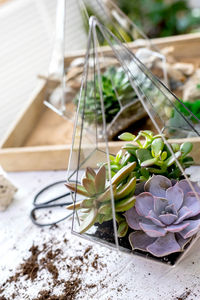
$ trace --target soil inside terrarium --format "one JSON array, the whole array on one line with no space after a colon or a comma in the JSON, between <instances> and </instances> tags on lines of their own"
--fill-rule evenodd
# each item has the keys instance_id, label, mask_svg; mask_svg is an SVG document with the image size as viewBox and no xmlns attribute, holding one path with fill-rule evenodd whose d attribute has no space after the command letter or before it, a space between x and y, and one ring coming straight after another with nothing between
<instances>
[{"instance_id":1,"label":"soil inside terrarium","mask_svg":"<svg viewBox=\"0 0 200 300\"><path fill-rule=\"evenodd\" d=\"M128 237L129 235L132 231L133 230L129 229L127 234L125 237L121 238L118 239L122 252L123 250L127 252L127 250L134 254L139 256L145 258L164 263L173 266L183 253L184 252L179 252L171 254L167 256L161 257L156 257L150 254L140 250L132 250ZM94 224L97 226L97 230L93 236L102 240L103 240L108 243L115 245L115 242L113 228L113 220L105 222L102 224Z\"/></svg>"}]
</instances>

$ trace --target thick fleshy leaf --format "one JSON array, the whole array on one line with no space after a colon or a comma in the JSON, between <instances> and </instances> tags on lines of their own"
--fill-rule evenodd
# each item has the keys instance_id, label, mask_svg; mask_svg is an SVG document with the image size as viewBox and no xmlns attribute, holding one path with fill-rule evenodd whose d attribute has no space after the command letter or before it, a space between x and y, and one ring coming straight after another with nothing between
<instances>
[{"instance_id":1,"label":"thick fleshy leaf","mask_svg":"<svg viewBox=\"0 0 200 300\"><path fill-rule=\"evenodd\" d=\"M148 246L147 247L147 251L151 253L153 255L157 257L162 257L182 250L180 246L176 240L174 233L168 233L164 236L159 238L157 238L155 242Z\"/></svg>"},{"instance_id":2,"label":"thick fleshy leaf","mask_svg":"<svg viewBox=\"0 0 200 300\"><path fill-rule=\"evenodd\" d=\"M160 154L164 147L164 143L162 138L157 138L152 142L151 149L152 147L152 151L155 157L157 157L159 154L160 156Z\"/></svg>"},{"instance_id":3,"label":"thick fleshy leaf","mask_svg":"<svg viewBox=\"0 0 200 300\"><path fill-rule=\"evenodd\" d=\"M136 162L132 162L125 166L121 169L113 176L112 180L112 184L116 184L117 185L122 181L134 170L136 166Z\"/></svg>"},{"instance_id":4,"label":"thick fleshy leaf","mask_svg":"<svg viewBox=\"0 0 200 300\"><path fill-rule=\"evenodd\" d=\"M98 212L100 214L107 215L112 213L112 210L111 203L106 203L108 204L103 204L99 207Z\"/></svg>"},{"instance_id":5,"label":"thick fleshy leaf","mask_svg":"<svg viewBox=\"0 0 200 300\"><path fill-rule=\"evenodd\" d=\"M181 231L189 225L189 222L185 222L184 224L183 222L180 224L176 224L176 225L174 224L170 225L165 228L166 231L173 232L179 232Z\"/></svg>"},{"instance_id":6,"label":"thick fleshy leaf","mask_svg":"<svg viewBox=\"0 0 200 300\"><path fill-rule=\"evenodd\" d=\"M182 205L183 201L183 199L184 195L182 190L177 183L176 185L175 185L171 187L166 190L166 199L167 199L169 204L174 204L176 210L179 210Z\"/></svg>"},{"instance_id":7,"label":"thick fleshy leaf","mask_svg":"<svg viewBox=\"0 0 200 300\"><path fill-rule=\"evenodd\" d=\"M67 188L74 192L76 192L81 195L87 196L88 198L89 194L86 189L82 186L78 184L74 183L67 183L65 184Z\"/></svg>"},{"instance_id":8,"label":"thick fleshy leaf","mask_svg":"<svg viewBox=\"0 0 200 300\"><path fill-rule=\"evenodd\" d=\"M174 155L171 155L165 162L167 167L168 167L172 165L177 161L175 160L181 157L181 151L177 151L179 152L174 153Z\"/></svg>"},{"instance_id":9,"label":"thick fleshy leaf","mask_svg":"<svg viewBox=\"0 0 200 300\"><path fill-rule=\"evenodd\" d=\"M103 192L105 188L106 176L106 170L105 166L102 166L98 171L95 178L95 189L97 194L100 193L102 193Z\"/></svg>"},{"instance_id":10,"label":"thick fleshy leaf","mask_svg":"<svg viewBox=\"0 0 200 300\"><path fill-rule=\"evenodd\" d=\"M191 187L186 179L179 181L178 186L179 184L179 186L183 191L185 196L188 192L190 192L192 191ZM197 193L200 193L200 187L198 187L198 185L194 183L191 183L191 184L194 188Z\"/></svg>"},{"instance_id":11,"label":"thick fleshy leaf","mask_svg":"<svg viewBox=\"0 0 200 300\"><path fill-rule=\"evenodd\" d=\"M153 165L159 160L156 158L151 158L153 159L145 160L145 161L141 163L141 167L148 167Z\"/></svg>"},{"instance_id":12,"label":"thick fleshy leaf","mask_svg":"<svg viewBox=\"0 0 200 300\"><path fill-rule=\"evenodd\" d=\"M192 238L185 239L178 233L175 234L176 239L182 250L184 250L184 247L190 242Z\"/></svg>"},{"instance_id":13,"label":"thick fleshy leaf","mask_svg":"<svg viewBox=\"0 0 200 300\"><path fill-rule=\"evenodd\" d=\"M184 198L183 204L191 211L190 218L194 216L195 216L200 213L200 194L197 195L199 195L199 199L198 200L196 196L193 192L189 192Z\"/></svg>"},{"instance_id":14,"label":"thick fleshy leaf","mask_svg":"<svg viewBox=\"0 0 200 300\"><path fill-rule=\"evenodd\" d=\"M177 215L178 215L177 212L176 208L175 210L175 205L173 204L169 204L171 205L167 205L165 208L165 212L167 213L171 213Z\"/></svg>"},{"instance_id":15,"label":"thick fleshy leaf","mask_svg":"<svg viewBox=\"0 0 200 300\"><path fill-rule=\"evenodd\" d=\"M189 221L189 225L184 229L180 232L181 236L185 239L191 237L199 231L200 227L200 219L198 220L187 220L182 223Z\"/></svg>"},{"instance_id":16,"label":"thick fleshy leaf","mask_svg":"<svg viewBox=\"0 0 200 300\"><path fill-rule=\"evenodd\" d=\"M90 199L84 199L81 203L81 208L92 208L94 205L94 200L96 199L92 198L88 198Z\"/></svg>"},{"instance_id":17,"label":"thick fleshy leaf","mask_svg":"<svg viewBox=\"0 0 200 300\"><path fill-rule=\"evenodd\" d=\"M111 198L111 190L109 186L106 191L98 196L97 199L98 202L105 202L110 200ZM113 195L115 196L116 190L117 189L116 185L113 185L112 187L113 191Z\"/></svg>"},{"instance_id":18,"label":"thick fleshy leaf","mask_svg":"<svg viewBox=\"0 0 200 300\"><path fill-rule=\"evenodd\" d=\"M191 142L186 142L182 144L180 148L180 150L182 154L183 158L184 157L189 153L192 151L193 145Z\"/></svg>"},{"instance_id":19,"label":"thick fleshy leaf","mask_svg":"<svg viewBox=\"0 0 200 300\"><path fill-rule=\"evenodd\" d=\"M70 210L74 210L75 209L76 210L81 209L81 205L82 201L78 201L80 202L73 203L67 206L66 209Z\"/></svg>"},{"instance_id":20,"label":"thick fleshy leaf","mask_svg":"<svg viewBox=\"0 0 200 300\"><path fill-rule=\"evenodd\" d=\"M150 193L144 192L136 196L136 200L135 207L138 214L142 216L146 216L148 215L150 211L154 209L154 198Z\"/></svg>"},{"instance_id":21,"label":"thick fleshy leaf","mask_svg":"<svg viewBox=\"0 0 200 300\"><path fill-rule=\"evenodd\" d=\"M141 228L148 236L153 237L158 237L163 236L167 233L166 232L163 228L153 224L147 224L140 222L139 224Z\"/></svg>"},{"instance_id":22,"label":"thick fleshy leaf","mask_svg":"<svg viewBox=\"0 0 200 300\"><path fill-rule=\"evenodd\" d=\"M165 198L166 192L167 189L172 186L171 181L167 178L161 175L154 175L146 182L144 187L145 191L152 193L154 197L155 196Z\"/></svg>"},{"instance_id":23,"label":"thick fleshy leaf","mask_svg":"<svg viewBox=\"0 0 200 300\"><path fill-rule=\"evenodd\" d=\"M92 168L88 167L86 169L86 176L89 180L90 179L94 181L95 179L96 174L94 170Z\"/></svg>"},{"instance_id":24,"label":"thick fleshy leaf","mask_svg":"<svg viewBox=\"0 0 200 300\"><path fill-rule=\"evenodd\" d=\"M165 209L168 205L168 201L166 199L158 197L154 197L154 210L156 214L156 215L160 216L159 215L163 213L161 212L165 212Z\"/></svg>"},{"instance_id":25,"label":"thick fleshy leaf","mask_svg":"<svg viewBox=\"0 0 200 300\"><path fill-rule=\"evenodd\" d=\"M174 224L178 224L182 222L191 215L192 211L185 206L181 207L181 208L178 213L178 218L174 223Z\"/></svg>"},{"instance_id":26,"label":"thick fleshy leaf","mask_svg":"<svg viewBox=\"0 0 200 300\"><path fill-rule=\"evenodd\" d=\"M169 225L173 224L178 217L176 216L178 215L170 214L162 214L164 215L160 215L159 218L165 225Z\"/></svg>"},{"instance_id":27,"label":"thick fleshy leaf","mask_svg":"<svg viewBox=\"0 0 200 300\"><path fill-rule=\"evenodd\" d=\"M124 199L117 201L115 205L115 211L118 212L123 212L128 210L133 207L133 204L134 206L136 200L135 196L131 196L133 197L128 197Z\"/></svg>"},{"instance_id":28,"label":"thick fleshy leaf","mask_svg":"<svg viewBox=\"0 0 200 300\"><path fill-rule=\"evenodd\" d=\"M137 158L140 164L142 164L144 161L149 160L153 158L150 151L147 149L140 149L136 150L136 152Z\"/></svg>"},{"instance_id":29,"label":"thick fleshy leaf","mask_svg":"<svg viewBox=\"0 0 200 300\"><path fill-rule=\"evenodd\" d=\"M90 196L96 195L94 194L96 193L95 186L93 180L87 178L83 178L82 181L82 183L84 187L87 191Z\"/></svg>"},{"instance_id":30,"label":"thick fleshy leaf","mask_svg":"<svg viewBox=\"0 0 200 300\"><path fill-rule=\"evenodd\" d=\"M131 193L134 193L135 188L136 184L136 177L131 178L126 184L125 184L119 189L117 191L115 196L115 200L121 199L127 196Z\"/></svg>"},{"instance_id":31,"label":"thick fleshy leaf","mask_svg":"<svg viewBox=\"0 0 200 300\"><path fill-rule=\"evenodd\" d=\"M118 233L118 237L123 237L127 234L128 230L128 224L125 222L121 222L119 225L117 232Z\"/></svg>"},{"instance_id":32,"label":"thick fleshy leaf","mask_svg":"<svg viewBox=\"0 0 200 300\"><path fill-rule=\"evenodd\" d=\"M135 135L132 134L128 132L125 132L118 136L119 139L125 141L133 141L135 139Z\"/></svg>"},{"instance_id":33,"label":"thick fleshy leaf","mask_svg":"<svg viewBox=\"0 0 200 300\"><path fill-rule=\"evenodd\" d=\"M141 221L142 223L149 222L147 223L151 224L151 222L147 220L143 217L138 215L138 214L135 209L135 207L132 207L132 208L125 212L124 215L126 219L127 224L128 222L129 227L135 230L141 230L141 228L139 224Z\"/></svg>"},{"instance_id":34,"label":"thick fleshy leaf","mask_svg":"<svg viewBox=\"0 0 200 300\"><path fill-rule=\"evenodd\" d=\"M145 217L150 220L156 225L161 227L165 227L165 225L160 221L158 217L153 210L151 210L148 215L148 216Z\"/></svg>"},{"instance_id":35,"label":"thick fleshy leaf","mask_svg":"<svg viewBox=\"0 0 200 300\"><path fill-rule=\"evenodd\" d=\"M92 209L88 214L85 219L81 222L79 229L79 233L83 233L87 231L90 227L92 227L97 219L98 213L97 209Z\"/></svg>"},{"instance_id":36,"label":"thick fleshy leaf","mask_svg":"<svg viewBox=\"0 0 200 300\"><path fill-rule=\"evenodd\" d=\"M143 232L142 231L138 231L136 232L132 232L129 236L129 241L131 245L133 250L136 249L137 249L144 251L148 251L145 249L157 239L155 238L150 237Z\"/></svg>"}]
</instances>

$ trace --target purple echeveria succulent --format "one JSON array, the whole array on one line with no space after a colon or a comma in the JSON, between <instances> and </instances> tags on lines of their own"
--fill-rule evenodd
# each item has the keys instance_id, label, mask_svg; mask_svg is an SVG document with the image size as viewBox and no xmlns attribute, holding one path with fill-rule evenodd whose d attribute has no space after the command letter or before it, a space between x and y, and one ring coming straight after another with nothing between
<instances>
[{"instance_id":1,"label":"purple echeveria succulent","mask_svg":"<svg viewBox=\"0 0 200 300\"><path fill-rule=\"evenodd\" d=\"M129 239L133 249L138 249L149 252L155 256L160 257L168 255L175 252L183 251L184 247L198 231L200 227L200 189L197 185L193 184L196 193L193 192L187 180L182 180L176 183L161 175L154 176L147 181L144 186L144 192L137 194L135 206L133 207L124 214L129 227L136 230L130 234Z\"/></svg>"}]
</instances>

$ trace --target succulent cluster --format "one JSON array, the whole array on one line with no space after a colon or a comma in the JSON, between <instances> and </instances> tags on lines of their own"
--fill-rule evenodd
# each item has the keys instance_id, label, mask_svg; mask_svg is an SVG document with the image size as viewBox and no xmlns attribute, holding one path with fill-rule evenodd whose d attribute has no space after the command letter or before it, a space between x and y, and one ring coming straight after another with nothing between
<instances>
[{"instance_id":1,"label":"succulent cluster","mask_svg":"<svg viewBox=\"0 0 200 300\"><path fill-rule=\"evenodd\" d=\"M191 152L193 144L189 142L186 142L180 145L175 143L171 143L171 148L174 153L173 156L168 147L164 142L161 135L155 135L155 137L151 131L145 130L147 131L140 131L137 136L131 134L127 132L120 135L119 138L124 141L130 141L135 143L129 143L124 146L123 149L126 150L125 155L121 150L116 157L110 156L111 164L111 170L113 175L116 172L122 167L128 163L135 161L137 165L134 171L134 176L138 179L142 181L148 180L153 174L159 174L167 177L171 179L182 179L182 174L179 168L176 163L176 158L184 169L189 166L193 163L193 159L187 155Z\"/></svg>"},{"instance_id":2,"label":"succulent cluster","mask_svg":"<svg viewBox=\"0 0 200 300\"><path fill-rule=\"evenodd\" d=\"M113 218L112 206L111 204L112 192L114 197L115 205L116 219L119 225L118 228L118 235L123 236L127 233L128 227L124 217L119 213L124 212L129 209L134 205L135 201L135 197L134 195L136 183L136 178L131 175L131 174L137 164L135 162L129 164L124 167L118 172L115 175L112 179L112 182L106 180L106 169L104 165L96 172L91 168L87 168L84 176L82 180L82 184L70 183L66 183L66 186L72 191L76 192L86 198L74 204L67 207L68 209L72 209L81 210L82 214L81 218L81 222L79 232L82 233L86 231L97 222L100 224Z\"/></svg>"},{"instance_id":3,"label":"succulent cluster","mask_svg":"<svg viewBox=\"0 0 200 300\"><path fill-rule=\"evenodd\" d=\"M196 234L200 227L200 203L199 199L200 195L200 189L197 185L193 184L193 192L187 180L183 180L176 182L172 181L165 177L160 175L155 175L144 184L144 192L143 192L136 196L136 205L126 212L125 215L129 227L136 230L130 234L129 239L130 243L134 249L138 249L149 252L155 256L160 257L168 255L175 252L183 251L185 246L192 238Z\"/></svg>"},{"instance_id":4,"label":"succulent cluster","mask_svg":"<svg viewBox=\"0 0 200 300\"><path fill-rule=\"evenodd\" d=\"M81 184L73 183L68 182L66 185L69 189L83 196L84 199L66 207L70 209L80 210L80 225L79 232L84 233L96 223L102 224L102 223L113 219L114 213L118 226L118 236L122 237L126 236L129 228L135 230L129 236L129 240L133 249L137 249L148 252L157 257L162 257L175 252L183 251L185 247L199 230L200 226L200 187L196 184L189 183L183 176L176 162L178 161L184 169L193 163L193 159L188 155L192 149L192 145L189 141L180 145L172 143L170 152L161 135L155 135L150 131L145 131L140 131L136 137L130 133L123 133L119 138L124 141L130 141L114 156L110 154L110 164L103 164L99 163L100 167L97 172L88 167L82 180ZM111 180L108 180L109 176L108 167L110 165L111 169ZM112 210L112 200L114 200L115 211Z\"/></svg>"},{"instance_id":5,"label":"succulent cluster","mask_svg":"<svg viewBox=\"0 0 200 300\"><path fill-rule=\"evenodd\" d=\"M106 122L110 123L120 110L120 105L119 101L124 105L137 97L131 85L127 76L122 68L113 66L108 68L101 76L100 79L104 103ZM87 81L87 92L82 97L80 103L80 111L84 111L85 120L89 123L99 122L97 123L102 124L102 112L100 96L99 83L96 75L95 80ZM78 105L79 101L79 92L74 100L75 104Z\"/></svg>"}]
</instances>

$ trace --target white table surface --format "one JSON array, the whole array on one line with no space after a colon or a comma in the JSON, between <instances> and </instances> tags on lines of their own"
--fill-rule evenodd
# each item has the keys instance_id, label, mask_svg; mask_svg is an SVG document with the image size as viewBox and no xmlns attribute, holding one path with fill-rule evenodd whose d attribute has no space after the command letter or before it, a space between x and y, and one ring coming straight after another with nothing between
<instances>
[{"instance_id":1,"label":"white table surface","mask_svg":"<svg viewBox=\"0 0 200 300\"><path fill-rule=\"evenodd\" d=\"M70 232L71 220L65 221L53 230L46 228L42 230L31 223L29 215L32 204L33 197L37 191L41 188L52 182L65 179L66 172L62 171L46 171L44 172L33 172L11 173L9 175L11 180L18 186L19 190L11 206L4 212L0 212L0 286L10 275L14 274L17 267L24 259L29 256L28 250L34 243L39 245L52 239L63 245L63 237L67 238L70 242L62 249L65 253L73 256L80 255L81 251L85 249L89 243L93 246L91 257L98 253L100 257L100 261L108 265L100 272L91 267L83 276L82 281L97 284L97 287L86 293L81 291L77 297L83 299L105 300L112 299L128 299L155 300L160 299L164 300L177 299L200 299L200 259L199 242L196 243L189 256L176 267L172 268L122 253L94 244L74 236ZM36 297L41 288L45 286L46 280L44 275L44 279L36 280L32 282L21 280L20 296L16 296L15 300L30 299ZM14 288L14 284L10 284L6 291L5 295L10 296ZM100 286L100 279L107 285L103 290ZM64 279L69 275L66 267L66 271L62 275Z\"/></svg>"}]
</instances>

